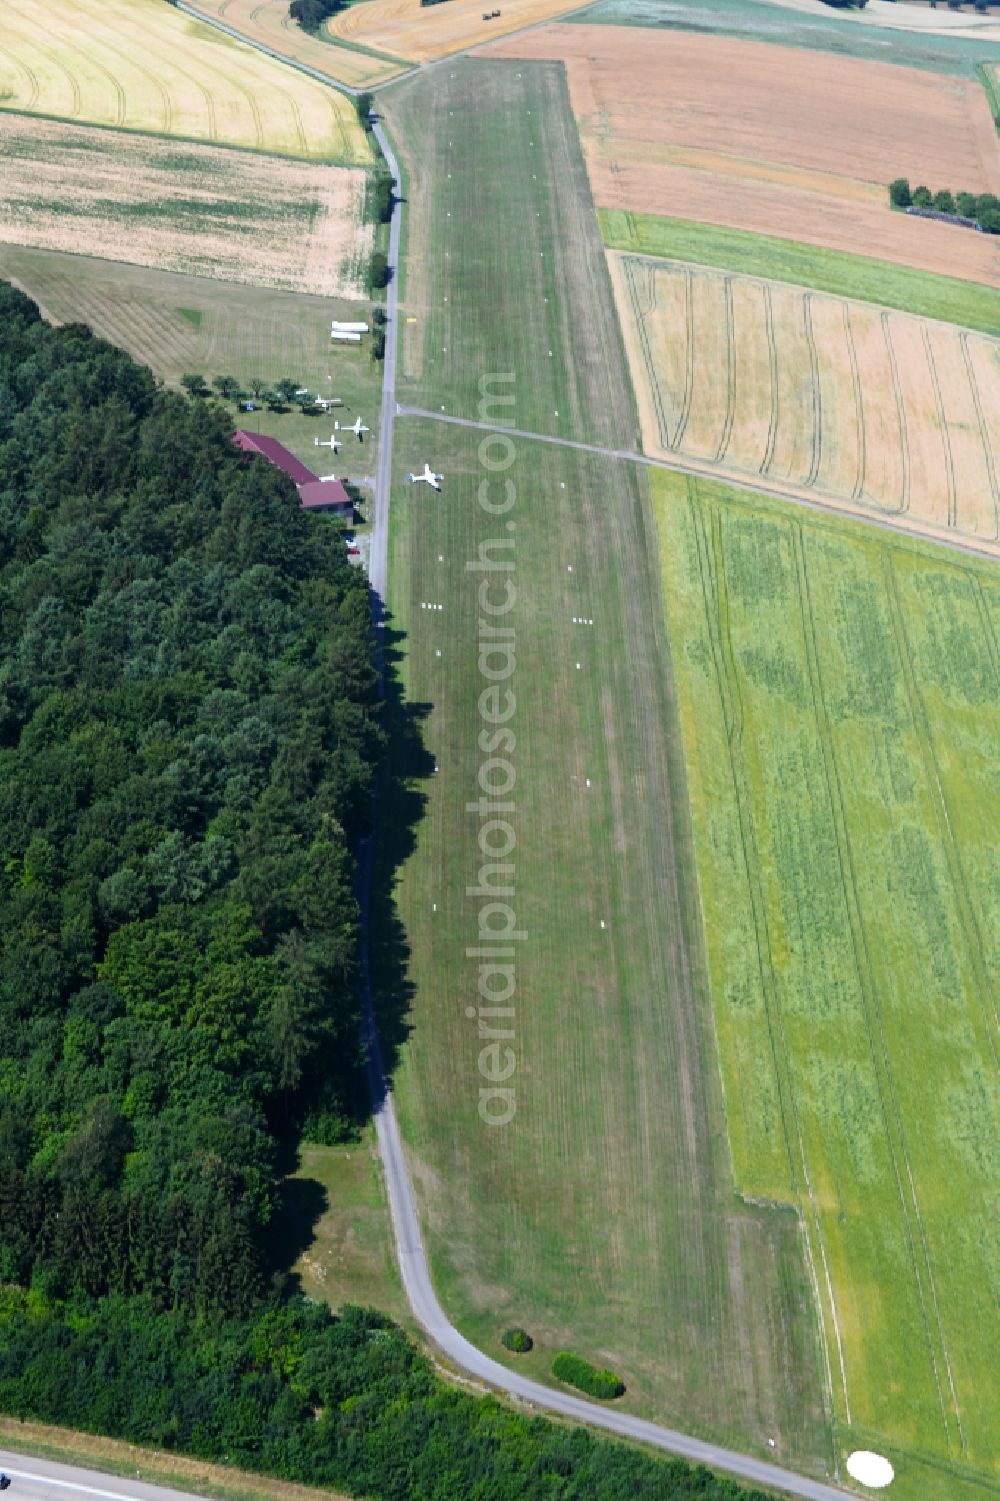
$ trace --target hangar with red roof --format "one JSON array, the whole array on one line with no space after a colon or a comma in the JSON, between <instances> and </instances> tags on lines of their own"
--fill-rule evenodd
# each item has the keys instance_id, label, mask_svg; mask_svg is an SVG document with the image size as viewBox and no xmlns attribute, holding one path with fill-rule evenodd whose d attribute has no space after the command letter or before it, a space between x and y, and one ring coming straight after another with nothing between
<instances>
[{"instance_id":1,"label":"hangar with red roof","mask_svg":"<svg viewBox=\"0 0 1000 1501\"><path fill-rule=\"evenodd\" d=\"M296 486L303 509L336 515L351 523L354 518L354 506L341 481L335 478L321 479L275 438L238 429L233 436L233 441L243 453L259 455L288 475Z\"/></svg>"}]
</instances>

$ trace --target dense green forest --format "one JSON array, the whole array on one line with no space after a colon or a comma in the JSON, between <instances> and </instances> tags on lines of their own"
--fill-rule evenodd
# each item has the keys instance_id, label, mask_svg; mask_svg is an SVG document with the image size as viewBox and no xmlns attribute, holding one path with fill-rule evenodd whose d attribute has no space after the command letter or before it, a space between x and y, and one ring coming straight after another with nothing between
<instances>
[{"instance_id":1,"label":"dense green forest","mask_svg":"<svg viewBox=\"0 0 1000 1501\"><path fill-rule=\"evenodd\" d=\"M51 1296L145 1292L159 1305L249 1309L267 1283L266 1227L275 1205L277 1140L307 1114L314 1134L337 1134L357 1099L356 909L350 846L367 826L372 775L381 744L366 581L349 563L337 529L304 516L289 480L262 461L239 458L221 412L158 390L150 373L79 326L51 330L22 295L4 288L0 305L0 1030L0 1281L39 1285Z\"/></svg>"},{"instance_id":2,"label":"dense green forest","mask_svg":"<svg viewBox=\"0 0 1000 1501\"><path fill-rule=\"evenodd\" d=\"M763 1495L684 1462L654 1459L642 1452L514 1411L492 1399L475 1398L445 1385L399 1330L371 1310L345 1309L340 1317L301 1299L269 1301L254 1318L200 1323L183 1310L163 1315L112 1300L63 1320L32 1313L29 1298L0 1298L0 1409L218 1459L230 1459L241 1466L391 1501L739 1501L764 1501Z\"/></svg>"},{"instance_id":3,"label":"dense green forest","mask_svg":"<svg viewBox=\"0 0 1000 1501\"><path fill-rule=\"evenodd\" d=\"M359 934L352 851L368 829L371 789L383 746L366 579L350 565L337 524L302 513L292 482L260 459L238 456L222 409L160 390L150 373L79 325L51 329L30 300L0 282L0 1168L0 1410L396 1501L634 1501L749 1496L729 1481L512 1411L447 1387L399 1330L373 1311L332 1312L303 1298L288 1271L288 1233L274 1233L283 1168L301 1137L332 1140L357 1127L363 1100L356 986Z\"/></svg>"}]
</instances>

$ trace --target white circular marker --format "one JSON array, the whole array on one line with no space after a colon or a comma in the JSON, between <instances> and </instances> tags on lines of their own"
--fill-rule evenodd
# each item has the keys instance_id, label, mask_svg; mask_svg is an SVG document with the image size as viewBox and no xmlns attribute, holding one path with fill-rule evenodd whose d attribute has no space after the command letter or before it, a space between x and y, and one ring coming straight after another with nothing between
<instances>
[{"instance_id":1,"label":"white circular marker","mask_svg":"<svg viewBox=\"0 0 1000 1501\"><path fill-rule=\"evenodd\" d=\"M888 1486L894 1478L894 1470L888 1459L872 1451L860 1450L851 1453L846 1462L846 1468L851 1477L869 1489L882 1489Z\"/></svg>"}]
</instances>

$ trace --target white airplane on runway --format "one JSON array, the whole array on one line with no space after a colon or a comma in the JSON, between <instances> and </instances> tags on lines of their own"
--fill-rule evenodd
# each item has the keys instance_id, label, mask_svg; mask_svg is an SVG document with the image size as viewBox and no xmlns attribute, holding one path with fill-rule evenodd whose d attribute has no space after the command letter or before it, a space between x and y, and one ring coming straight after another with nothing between
<instances>
[{"instance_id":1,"label":"white airplane on runway","mask_svg":"<svg viewBox=\"0 0 1000 1501\"><path fill-rule=\"evenodd\" d=\"M331 434L329 441L321 441L318 437L314 438L314 446L323 446L330 447L335 454L343 445L342 440L338 439L335 434Z\"/></svg>"},{"instance_id":2,"label":"white airplane on runway","mask_svg":"<svg viewBox=\"0 0 1000 1501\"><path fill-rule=\"evenodd\" d=\"M335 429L338 431L352 431L357 437L359 441L363 442L362 434L370 431L359 416L352 425L342 426L339 422L335 422Z\"/></svg>"},{"instance_id":3,"label":"white airplane on runway","mask_svg":"<svg viewBox=\"0 0 1000 1501\"><path fill-rule=\"evenodd\" d=\"M441 474L433 472L425 461L423 472L419 474L409 473L406 478L410 484L424 482L437 491L441 490L443 478Z\"/></svg>"}]
</instances>

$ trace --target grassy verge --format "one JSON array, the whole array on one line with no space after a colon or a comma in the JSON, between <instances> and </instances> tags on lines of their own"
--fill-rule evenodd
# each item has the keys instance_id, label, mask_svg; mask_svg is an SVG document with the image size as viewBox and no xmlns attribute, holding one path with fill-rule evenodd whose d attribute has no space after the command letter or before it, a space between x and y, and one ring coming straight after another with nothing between
<instances>
[{"instance_id":1,"label":"grassy verge","mask_svg":"<svg viewBox=\"0 0 1000 1501\"><path fill-rule=\"evenodd\" d=\"M411 1323L395 1260L382 1167L375 1147L373 1130L368 1129L360 1142L325 1146L306 1144L300 1150L300 1164L286 1184L287 1197L294 1220L314 1224L311 1242L293 1266L306 1295L338 1309L344 1302L377 1307L408 1328Z\"/></svg>"},{"instance_id":2,"label":"grassy verge","mask_svg":"<svg viewBox=\"0 0 1000 1501\"><path fill-rule=\"evenodd\" d=\"M660 216L602 209L598 213L606 245L614 249L714 267L787 282L927 316L994 335L1000 335L1000 291L964 281L782 239Z\"/></svg>"},{"instance_id":3,"label":"grassy verge","mask_svg":"<svg viewBox=\"0 0 1000 1501\"><path fill-rule=\"evenodd\" d=\"M349 1499L341 1494L230 1469L224 1466L163 1451L146 1449L126 1442L43 1424L0 1416L0 1445L42 1458L77 1466L91 1467L95 1470L228 1501L345 1501Z\"/></svg>"},{"instance_id":4,"label":"grassy verge","mask_svg":"<svg viewBox=\"0 0 1000 1501\"><path fill-rule=\"evenodd\" d=\"M1000 1110L991 1089L1000 907L989 834L1000 814L997 750L1000 714L995 641L1000 615L996 570L925 545L885 538L845 520L809 518L795 508L658 471L654 478L663 573L689 771L700 889L736 1182L748 1197L795 1203L803 1217L823 1315L836 1406L838 1453L866 1445L889 1453L900 1472L893 1493L926 1501L995 1492L998 1321L988 1289L998 1265L987 1225L998 1170L979 1144L997 1140Z\"/></svg>"},{"instance_id":5,"label":"grassy verge","mask_svg":"<svg viewBox=\"0 0 1000 1501\"><path fill-rule=\"evenodd\" d=\"M397 735L399 805L384 809L381 888L395 882L395 909L383 917L385 970L376 977L392 1043L401 1050L396 1093L440 1295L464 1333L520 1370L550 1381L553 1355L568 1347L622 1375L628 1406L748 1445L822 1470L827 1452L809 1297L793 1215L741 1205L733 1196L694 910L689 836L646 483L633 466L519 441L508 471L485 467L506 459L477 433L423 419L399 418L390 565L394 677L423 743ZM382 95L412 188L406 283L405 401L476 418L485 391L514 398L490 413L515 425L632 444L637 428L602 251L561 69L459 61ZM513 1026L515 1114L504 1128L484 1124L476 965L465 951L477 941L479 826L466 808L476 797L481 760L478 576L465 567L483 543L516 537L516 652L514 909L527 938L518 954ZM517 494L510 516L491 517L476 503L481 480L500 498L505 477ZM426 459L446 476L442 495L400 481ZM536 1340L530 1354L506 1357L499 1337L516 1322Z\"/></svg>"}]
</instances>

